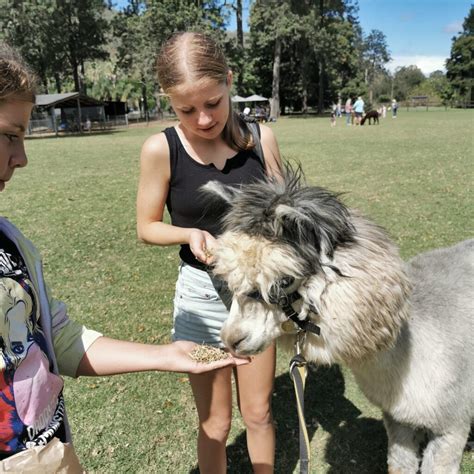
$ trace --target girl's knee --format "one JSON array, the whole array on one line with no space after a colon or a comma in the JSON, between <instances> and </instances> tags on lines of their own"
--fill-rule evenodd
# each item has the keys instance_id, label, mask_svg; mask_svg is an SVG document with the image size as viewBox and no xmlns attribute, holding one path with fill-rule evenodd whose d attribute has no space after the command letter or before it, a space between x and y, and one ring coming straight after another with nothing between
<instances>
[{"instance_id":1,"label":"girl's knee","mask_svg":"<svg viewBox=\"0 0 474 474\"><path fill-rule=\"evenodd\" d=\"M265 428L273 425L273 420L271 408L270 406L264 406L262 407L255 407L247 408L242 410L242 416L245 424L248 429L256 429Z\"/></svg>"},{"instance_id":2,"label":"girl's knee","mask_svg":"<svg viewBox=\"0 0 474 474\"><path fill-rule=\"evenodd\" d=\"M200 423L200 430L209 438L214 440L223 441L227 440L230 431L231 425L231 419L224 417L212 417Z\"/></svg>"}]
</instances>

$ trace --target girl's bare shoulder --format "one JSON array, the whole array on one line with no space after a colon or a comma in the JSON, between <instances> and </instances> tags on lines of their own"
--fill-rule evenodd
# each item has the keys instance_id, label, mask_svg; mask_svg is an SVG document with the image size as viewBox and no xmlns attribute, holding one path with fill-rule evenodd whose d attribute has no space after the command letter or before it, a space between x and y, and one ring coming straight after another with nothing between
<instances>
[{"instance_id":1,"label":"girl's bare shoulder","mask_svg":"<svg viewBox=\"0 0 474 474\"><path fill-rule=\"evenodd\" d=\"M169 147L168 142L166 136L164 132L160 132L151 136L146 140L142 146L141 153L141 160L152 161L159 160L157 161L165 160L169 160Z\"/></svg>"}]
</instances>

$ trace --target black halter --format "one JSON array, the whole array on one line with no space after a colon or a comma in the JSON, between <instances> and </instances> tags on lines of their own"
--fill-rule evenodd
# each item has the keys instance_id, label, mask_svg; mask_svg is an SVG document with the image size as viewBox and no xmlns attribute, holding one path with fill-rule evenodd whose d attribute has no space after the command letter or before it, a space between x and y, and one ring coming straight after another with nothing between
<instances>
[{"instance_id":1,"label":"black halter","mask_svg":"<svg viewBox=\"0 0 474 474\"><path fill-rule=\"evenodd\" d=\"M296 290L288 294L284 293L278 297L270 297L269 302L278 305L284 312L288 319L290 319L303 331L308 331L318 335L320 334L320 327L311 321L307 315L304 319L299 319L299 313L295 311L292 305L296 301L303 298L302 297L299 292ZM247 296L259 301L264 301L264 299L259 291L254 291L254 292L247 294ZM311 311L316 314L318 313L315 308L311 305Z\"/></svg>"}]
</instances>

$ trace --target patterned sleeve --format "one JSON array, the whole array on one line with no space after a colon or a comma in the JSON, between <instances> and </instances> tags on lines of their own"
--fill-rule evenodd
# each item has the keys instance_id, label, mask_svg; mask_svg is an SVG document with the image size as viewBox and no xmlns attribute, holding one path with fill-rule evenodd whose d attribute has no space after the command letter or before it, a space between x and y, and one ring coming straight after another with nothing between
<instances>
[{"instance_id":1,"label":"patterned sleeve","mask_svg":"<svg viewBox=\"0 0 474 474\"><path fill-rule=\"evenodd\" d=\"M62 302L52 299L50 302L52 320L53 342L56 357L60 374L72 377L76 377L77 368L84 354L96 339L102 336L101 333L88 329L84 326L68 318L67 314L66 305Z\"/></svg>"}]
</instances>

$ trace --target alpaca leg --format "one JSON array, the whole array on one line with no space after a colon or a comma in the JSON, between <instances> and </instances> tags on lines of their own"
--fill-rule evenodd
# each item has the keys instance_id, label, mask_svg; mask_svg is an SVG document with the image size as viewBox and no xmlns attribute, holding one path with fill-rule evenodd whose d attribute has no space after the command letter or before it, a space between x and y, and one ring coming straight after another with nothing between
<instances>
[{"instance_id":1,"label":"alpaca leg","mask_svg":"<svg viewBox=\"0 0 474 474\"><path fill-rule=\"evenodd\" d=\"M414 429L408 426L402 424L396 421L389 415L385 413L383 417L388 437L388 457L387 461L389 474L416 474L418 471L420 459L418 454L420 442Z\"/></svg>"},{"instance_id":2,"label":"alpaca leg","mask_svg":"<svg viewBox=\"0 0 474 474\"><path fill-rule=\"evenodd\" d=\"M457 474L459 471L464 448L468 437L470 427L469 425L454 432L444 434L432 437L423 453L423 458L421 470L421 474Z\"/></svg>"}]
</instances>

